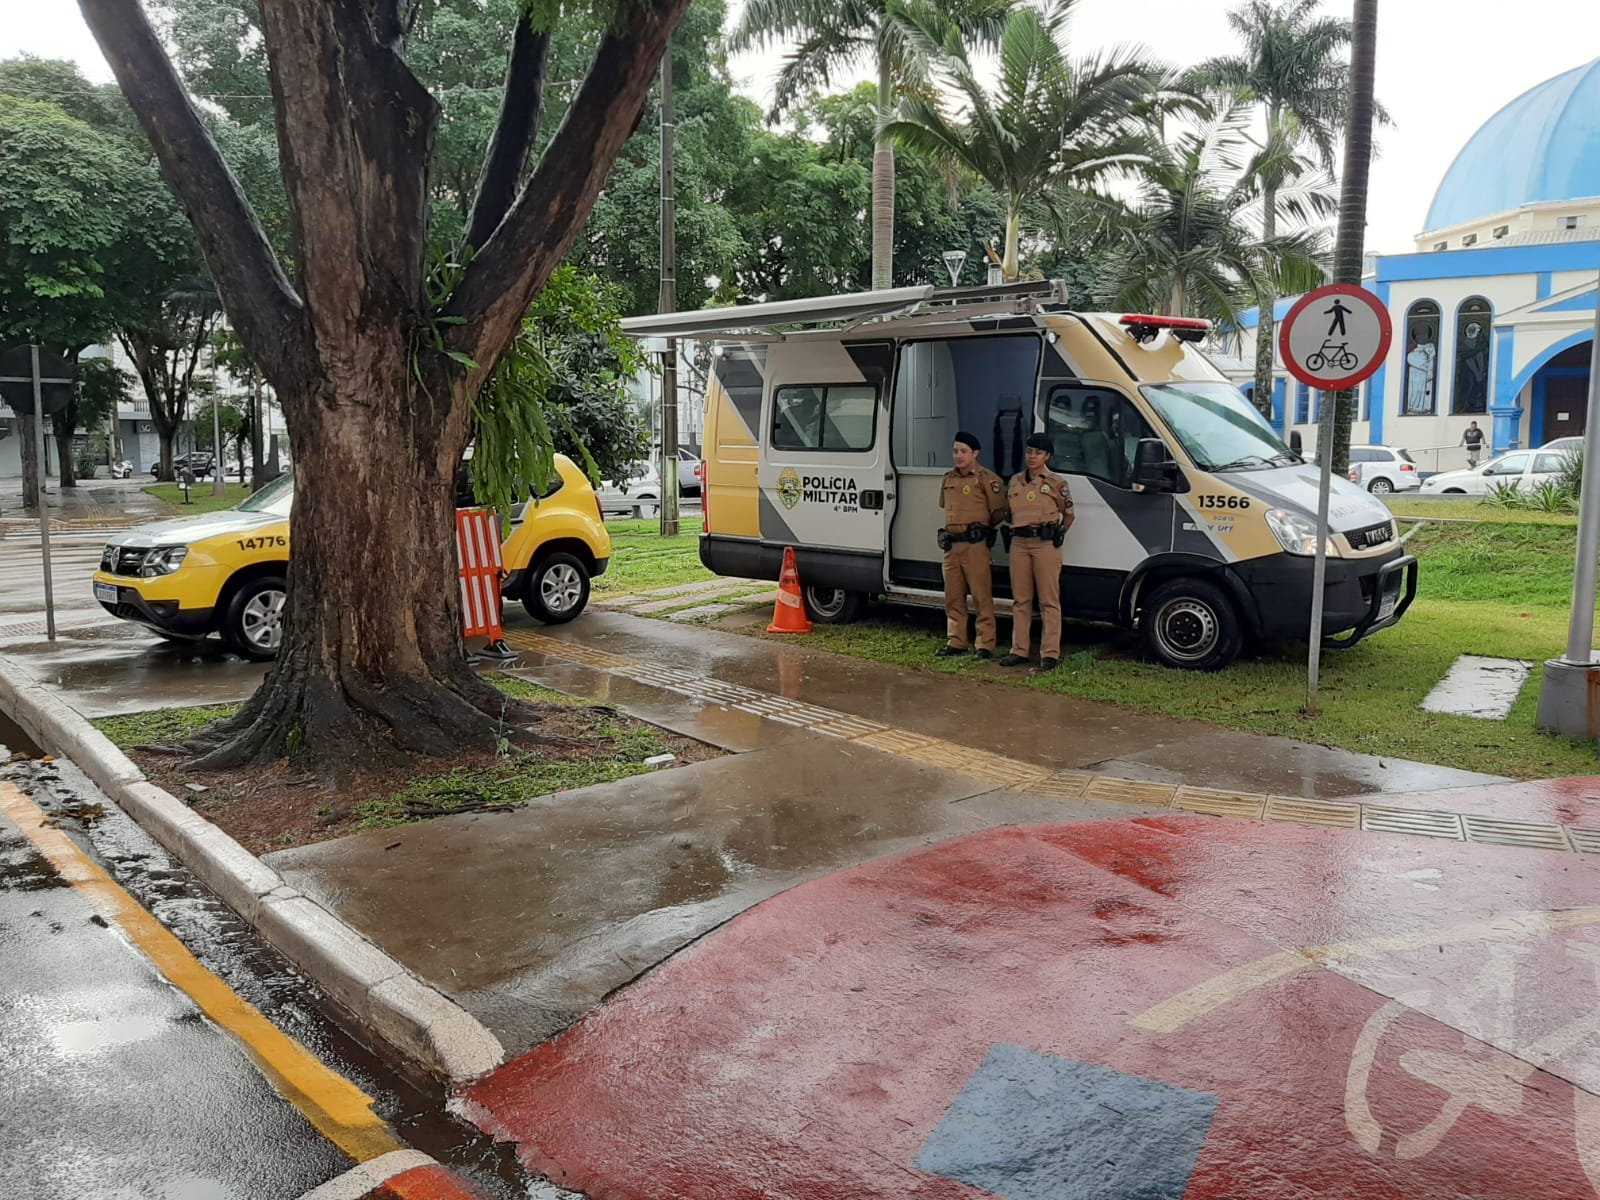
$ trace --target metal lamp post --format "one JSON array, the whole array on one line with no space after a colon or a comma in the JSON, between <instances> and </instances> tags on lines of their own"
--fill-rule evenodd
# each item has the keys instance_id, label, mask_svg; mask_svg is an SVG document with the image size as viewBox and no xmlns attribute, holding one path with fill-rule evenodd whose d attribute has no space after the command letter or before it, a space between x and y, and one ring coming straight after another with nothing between
<instances>
[{"instance_id":1,"label":"metal lamp post","mask_svg":"<svg viewBox=\"0 0 1600 1200\"><path fill-rule=\"evenodd\" d=\"M952 288L959 286L959 277L968 256L965 250L954 249L943 252L942 258L949 273Z\"/></svg>"}]
</instances>

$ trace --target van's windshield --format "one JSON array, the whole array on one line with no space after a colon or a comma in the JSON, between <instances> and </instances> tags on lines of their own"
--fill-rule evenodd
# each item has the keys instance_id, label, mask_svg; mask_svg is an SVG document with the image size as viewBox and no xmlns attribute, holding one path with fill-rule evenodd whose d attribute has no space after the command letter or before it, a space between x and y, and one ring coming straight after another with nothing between
<instances>
[{"instance_id":1,"label":"van's windshield","mask_svg":"<svg viewBox=\"0 0 1600 1200\"><path fill-rule=\"evenodd\" d=\"M1211 471L1253 470L1296 463L1302 460L1292 454L1250 402L1231 383L1203 382L1147 385L1141 389L1198 468Z\"/></svg>"},{"instance_id":2,"label":"van's windshield","mask_svg":"<svg viewBox=\"0 0 1600 1200\"><path fill-rule=\"evenodd\" d=\"M293 478L291 473L285 473L255 493L237 506L240 511L263 513L282 516L289 516L293 499Z\"/></svg>"}]
</instances>

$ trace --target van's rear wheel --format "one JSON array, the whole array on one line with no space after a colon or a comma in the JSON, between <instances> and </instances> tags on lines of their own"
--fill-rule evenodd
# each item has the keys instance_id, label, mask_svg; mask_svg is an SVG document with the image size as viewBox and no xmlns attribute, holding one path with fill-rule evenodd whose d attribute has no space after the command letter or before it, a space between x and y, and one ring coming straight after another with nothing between
<instances>
[{"instance_id":1,"label":"van's rear wheel","mask_svg":"<svg viewBox=\"0 0 1600 1200\"><path fill-rule=\"evenodd\" d=\"M855 621L864 613L868 597L863 593L835 588L824 588L807 585L802 589L806 612L814 622L825 624L847 624Z\"/></svg>"},{"instance_id":2,"label":"van's rear wheel","mask_svg":"<svg viewBox=\"0 0 1600 1200\"><path fill-rule=\"evenodd\" d=\"M1225 667L1236 658L1243 644L1243 630L1232 603L1218 586L1202 578L1178 578L1158 585L1144 601L1141 624L1148 653L1166 665L1182 669L1213 671Z\"/></svg>"}]
</instances>

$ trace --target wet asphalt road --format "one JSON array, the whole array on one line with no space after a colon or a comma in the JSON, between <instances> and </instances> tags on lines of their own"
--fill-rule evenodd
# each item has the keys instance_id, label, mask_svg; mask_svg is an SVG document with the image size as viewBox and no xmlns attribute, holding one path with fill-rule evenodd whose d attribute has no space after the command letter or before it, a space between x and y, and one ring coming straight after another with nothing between
<instances>
[{"instance_id":1,"label":"wet asphalt road","mask_svg":"<svg viewBox=\"0 0 1600 1200\"><path fill-rule=\"evenodd\" d=\"M100 911L95 899L69 884L8 817L0 817L0 1109L0 1196L45 1200L160 1197L164 1200L291 1200L354 1165L273 1088L235 1037L220 1028ZM100 800L69 765L14 761L0 770L0 783L13 783L234 991L366 1094L399 1139L449 1163L496 1198L524 1195L522 1175L509 1155L444 1114L445 1097L427 1083L398 1076L331 1021L318 994L122 814ZM0 742L17 743L19 735L0 718Z\"/></svg>"}]
</instances>

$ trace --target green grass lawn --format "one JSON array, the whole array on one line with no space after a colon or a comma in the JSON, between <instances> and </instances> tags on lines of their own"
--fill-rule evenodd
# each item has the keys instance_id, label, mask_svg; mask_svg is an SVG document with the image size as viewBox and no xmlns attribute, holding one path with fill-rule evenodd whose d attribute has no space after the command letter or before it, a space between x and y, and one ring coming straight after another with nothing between
<instances>
[{"instance_id":1,"label":"green grass lawn","mask_svg":"<svg viewBox=\"0 0 1600 1200\"><path fill-rule=\"evenodd\" d=\"M1505 722L1423 713L1417 706L1460 654L1469 653L1539 662L1560 654L1565 644L1575 533L1569 526L1488 522L1475 526L1425 526L1407 545L1421 560L1419 598L1402 622L1348 650L1323 653L1318 718L1305 715L1305 645L1260 647L1221 673L1178 672L1142 660L1136 635L1068 621L1062 666L1048 675L1005 672L972 659L935 659L932 652L943 643L943 613L884 605L853 626L820 626L805 640L819 648L931 671L999 679L1006 685L1112 702L1140 711L1196 719L1231 728L1281 735L1352 750L1522 778L1600 773L1593 744L1540 733L1533 725L1539 687L1539 666ZM1001 622L1002 650L1010 631Z\"/></svg>"},{"instance_id":2,"label":"green grass lawn","mask_svg":"<svg viewBox=\"0 0 1600 1200\"><path fill-rule=\"evenodd\" d=\"M1508 509L1487 504L1475 499L1451 499L1405 495L1382 498L1393 513L1400 518L1436 518L1459 521L1484 520L1502 524L1576 526L1577 518L1575 514Z\"/></svg>"},{"instance_id":3,"label":"green grass lawn","mask_svg":"<svg viewBox=\"0 0 1600 1200\"><path fill-rule=\"evenodd\" d=\"M613 554L608 572L593 582L595 594L625 594L671 585L715 578L698 560L698 539L702 526L701 519L695 518L680 521L680 534L671 538L660 537L658 520L607 520L607 529L613 542Z\"/></svg>"},{"instance_id":4,"label":"green grass lawn","mask_svg":"<svg viewBox=\"0 0 1600 1200\"><path fill-rule=\"evenodd\" d=\"M141 489L146 493L172 506L175 515L196 515L234 507L252 494L248 484L227 483L225 496L217 497L212 495L212 483L203 480L190 489L190 504L184 504L181 488L176 484L154 484Z\"/></svg>"}]
</instances>

